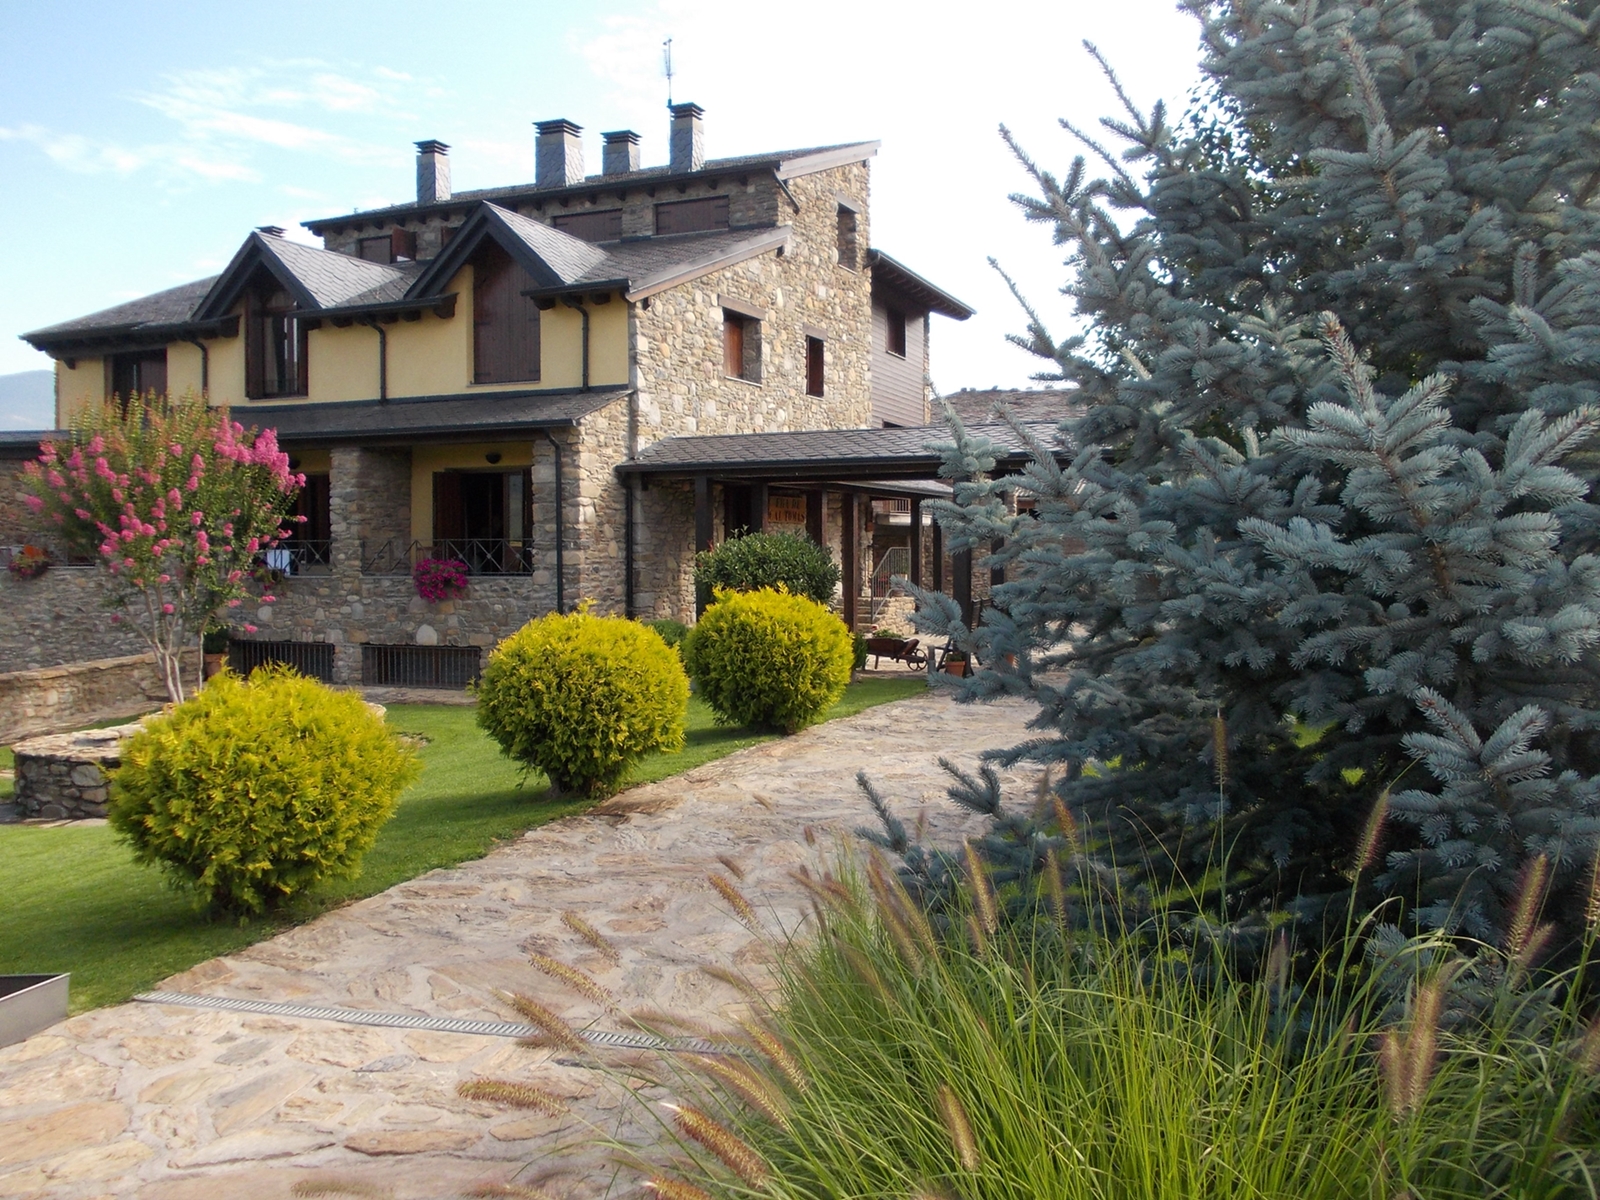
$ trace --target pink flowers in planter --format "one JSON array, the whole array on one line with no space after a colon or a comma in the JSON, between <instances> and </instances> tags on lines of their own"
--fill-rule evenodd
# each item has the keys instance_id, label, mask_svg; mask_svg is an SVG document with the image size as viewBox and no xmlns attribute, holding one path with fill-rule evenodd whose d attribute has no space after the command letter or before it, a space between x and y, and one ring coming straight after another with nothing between
<instances>
[{"instance_id":1,"label":"pink flowers in planter","mask_svg":"<svg viewBox=\"0 0 1600 1200\"><path fill-rule=\"evenodd\" d=\"M50 565L50 559L47 551L42 547L30 544L24 546L12 556L8 564L9 571L19 578L28 579L36 578L44 573Z\"/></svg>"},{"instance_id":2,"label":"pink flowers in planter","mask_svg":"<svg viewBox=\"0 0 1600 1200\"><path fill-rule=\"evenodd\" d=\"M466 595L468 583L467 564L454 558L420 558L413 568L413 579L418 596L430 604Z\"/></svg>"}]
</instances>

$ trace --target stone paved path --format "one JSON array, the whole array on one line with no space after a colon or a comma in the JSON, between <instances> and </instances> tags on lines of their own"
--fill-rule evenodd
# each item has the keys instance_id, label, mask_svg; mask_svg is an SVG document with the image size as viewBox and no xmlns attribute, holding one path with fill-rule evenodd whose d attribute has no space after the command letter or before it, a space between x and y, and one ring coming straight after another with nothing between
<instances>
[{"instance_id":1,"label":"stone paved path","mask_svg":"<svg viewBox=\"0 0 1600 1200\"><path fill-rule=\"evenodd\" d=\"M945 800L939 753L970 765L980 749L1017 741L1027 710L1014 702L964 708L932 695L881 707L629 792L590 814L547 825L478 861L426 875L231 956L210 961L162 983L163 990L443 1016L514 1020L494 998L494 989L524 990L580 1025L621 1028L599 1007L529 966L533 949L590 972L617 995L623 1011L654 1007L724 1025L739 1012L739 993L699 969L708 964L759 971L765 952L707 881L724 856L746 874L741 887L770 928L796 929L807 907L789 872L802 862L825 862L839 835L871 819L853 779L866 767L907 822L925 818L931 837L953 842L980 823ZM0 1197L59 1200L279 1200L313 1194L436 1200L515 1178L563 1197L638 1195L638 1171L617 1165L607 1140L646 1145L660 1132L651 1115L668 1094L626 1075L626 1058L611 1051L607 1073L565 1052L527 1048L510 1040L128 1003L86 1013L0 1052ZM554 1118L462 1101L456 1083L479 1076L525 1079L571 1099L571 1115ZM569 909L600 929L621 954L614 964L562 924Z\"/></svg>"}]
</instances>

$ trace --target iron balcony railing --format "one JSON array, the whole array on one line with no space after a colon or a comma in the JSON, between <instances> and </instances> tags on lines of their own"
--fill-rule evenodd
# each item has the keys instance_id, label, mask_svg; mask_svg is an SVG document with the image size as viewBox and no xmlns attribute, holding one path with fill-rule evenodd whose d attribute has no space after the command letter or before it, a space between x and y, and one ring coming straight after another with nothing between
<instances>
[{"instance_id":1,"label":"iron balcony railing","mask_svg":"<svg viewBox=\"0 0 1600 1200\"><path fill-rule=\"evenodd\" d=\"M363 685L460 689L475 681L481 672L481 651L475 647L368 644L361 645Z\"/></svg>"},{"instance_id":2,"label":"iron balcony railing","mask_svg":"<svg viewBox=\"0 0 1600 1200\"><path fill-rule=\"evenodd\" d=\"M260 559L262 566L283 576L293 576L311 574L327 574L332 568L332 540L316 540L294 539L262 552Z\"/></svg>"},{"instance_id":3,"label":"iron balcony railing","mask_svg":"<svg viewBox=\"0 0 1600 1200\"><path fill-rule=\"evenodd\" d=\"M410 575L415 564L424 559L447 559L464 563L469 574L484 576L508 576L532 574L535 558L534 542L523 539L466 538L436 540L430 543L392 539L374 543L362 542L362 571L367 575Z\"/></svg>"},{"instance_id":4,"label":"iron balcony railing","mask_svg":"<svg viewBox=\"0 0 1600 1200\"><path fill-rule=\"evenodd\" d=\"M228 649L228 664L233 671L246 676L257 667L273 664L287 665L302 674L326 682L332 682L335 648L331 643L281 640L277 641L230 639Z\"/></svg>"}]
</instances>

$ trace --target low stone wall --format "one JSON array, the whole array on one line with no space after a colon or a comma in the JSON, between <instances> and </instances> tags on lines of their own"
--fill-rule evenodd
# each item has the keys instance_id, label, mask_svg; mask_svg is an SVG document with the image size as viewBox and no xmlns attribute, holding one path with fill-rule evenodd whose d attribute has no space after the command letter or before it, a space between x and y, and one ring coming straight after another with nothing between
<instances>
[{"instance_id":1,"label":"low stone wall","mask_svg":"<svg viewBox=\"0 0 1600 1200\"><path fill-rule=\"evenodd\" d=\"M166 694L152 655L145 654L0 674L0 745L8 745L25 738L70 731L96 722L144 714L166 703ZM198 669L192 653L185 658L185 672L191 679Z\"/></svg>"},{"instance_id":2,"label":"low stone wall","mask_svg":"<svg viewBox=\"0 0 1600 1200\"><path fill-rule=\"evenodd\" d=\"M108 806L108 777L120 764L121 743L141 727L136 723L104 729L34 738L18 743L14 748L16 768L14 801L24 819L69 819L104 818Z\"/></svg>"}]
</instances>

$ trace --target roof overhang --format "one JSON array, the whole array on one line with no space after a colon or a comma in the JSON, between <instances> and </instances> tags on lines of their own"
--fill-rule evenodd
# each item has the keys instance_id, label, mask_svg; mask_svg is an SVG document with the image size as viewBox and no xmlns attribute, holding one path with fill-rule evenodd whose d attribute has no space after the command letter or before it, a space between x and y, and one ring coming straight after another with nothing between
<instances>
[{"instance_id":1,"label":"roof overhang","mask_svg":"<svg viewBox=\"0 0 1600 1200\"><path fill-rule=\"evenodd\" d=\"M229 314L215 319L159 323L142 323L55 335L23 334L21 338L37 349L71 365L77 357L98 356L157 349L176 341L208 340L237 337L239 326L238 314Z\"/></svg>"},{"instance_id":2,"label":"roof overhang","mask_svg":"<svg viewBox=\"0 0 1600 1200\"><path fill-rule=\"evenodd\" d=\"M897 260L877 249L870 249L866 260L872 272L872 283L875 291L882 287L916 302L930 311L963 321L975 314L975 310Z\"/></svg>"},{"instance_id":3,"label":"roof overhang","mask_svg":"<svg viewBox=\"0 0 1600 1200\"><path fill-rule=\"evenodd\" d=\"M639 301L714 270L733 265L760 255L788 247L790 226L777 226L711 254L677 265L666 271L632 282L625 297L630 303Z\"/></svg>"},{"instance_id":4,"label":"roof overhang","mask_svg":"<svg viewBox=\"0 0 1600 1200\"><path fill-rule=\"evenodd\" d=\"M408 444L424 439L431 443L469 443L577 425L586 416L630 394L626 388L607 388L584 391L580 389L524 389L395 399L270 405L255 403L233 407L232 416L243 424L275 429L281 444L302 447L342 444Z\"/></svg>"}]
</instances>

